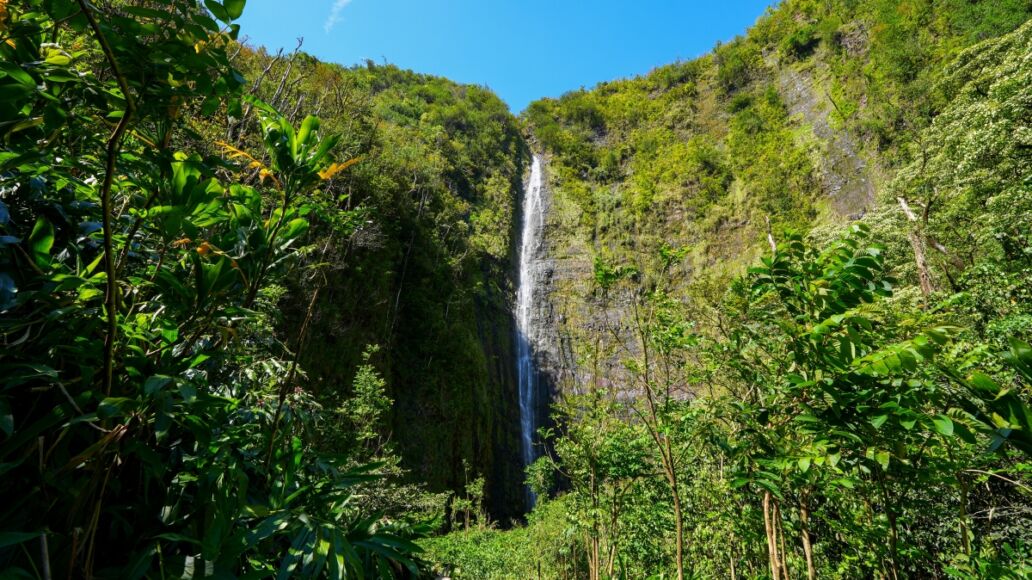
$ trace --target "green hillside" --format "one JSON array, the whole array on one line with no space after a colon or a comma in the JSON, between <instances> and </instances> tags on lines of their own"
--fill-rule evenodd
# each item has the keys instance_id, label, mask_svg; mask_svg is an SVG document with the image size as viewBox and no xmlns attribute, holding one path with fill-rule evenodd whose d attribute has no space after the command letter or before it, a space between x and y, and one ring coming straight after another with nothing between
<instances>
[{"instance_id":1,"label":"green hillside","mask_svg":"<svg viewBox=\"0 0 1032 580\"><path fill-rule=\"evenodd\" d=\"M548 284L561 343L574 345L563 360L576 369L556 393L555 431L544 433L550 453L531 469L529 481L554 498L537 506L526 528L505 532L474 530L431 541L430 550L455 577L758 577L773 578L1022 577L1030 572L1027 539L1028 423L1032 219L1029 128L1032 34L1027 3L782 2L745 34L699 59L533 103L524 114L534 147L547 158L552 203L547 235L553 269ZM970 403L973 392L995 399L984 408Z\"/></svg>"},{"instance_id":2,"label":"green hillside","mask_svg":"<svg viewBox=\"0 0 1032 580\"><path fill-rule=\"evenodd\" d=\"M590 263L597 258L616 264L627 262L647 272L659 269L658 251L667 246L685 254L668 274L677 283L701 276L739 273L765 249L768 224L776 235L788 229L805 232L815 227L842 224L873 210L884 197L896 203L887 191L898 169L922 154L922 132L943 110L957 88L946 78L957 55L968 46L1016 28L1029 17L1029 6L1023 2L781 2L746 33L699 59L660 67L641 77L615 81L533 103L524 115L535 141L547 156L555 192L553 254L562 260Z\"/></svg>"},{"instance_id":3,"label":"green hillside","mask_svg":"<svg viewBox=\"0 0 1032 580\"><path fill-rule=\"evenodd\" d=\"M519 515L521 463L501 450L519 446L514 426L518 416L511 359L513 330L508 296L513 292L511 239L527 150L515 120L498 97L484 89L375 64L347 69L321 63L301 53L291 56L244 52L238 65L248 78L263 78L253 92L270 100L282 83L280 102L320 108L328 129L349 139L337 148L360 162L336 178L327 195L339 199L337 208L356 212L343 224L332 218L317 225L312 251L302 261L283 301L285 329L300 326L313 293L319 289L309 332L313 338L301 354L303 366L327 403L336 405L349 394L351 382L368 346L380 348L371 360L387 381L387 394L394 400L388 424L395 446L414 481L424 481L437 491L462 487L465 462L489 480L487 501L499 519Z\"/></svg>"}]
</instances>

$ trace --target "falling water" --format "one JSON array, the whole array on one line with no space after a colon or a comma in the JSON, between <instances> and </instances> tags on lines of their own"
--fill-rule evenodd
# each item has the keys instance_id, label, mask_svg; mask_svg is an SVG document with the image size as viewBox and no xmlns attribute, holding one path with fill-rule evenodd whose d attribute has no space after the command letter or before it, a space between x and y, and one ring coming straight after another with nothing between
<instances>
[{"instance_id":1,"label":"falling water","mask_svg":"<svg viewBox=\"0 0 1032 580\"><path fill-rule=\"evenodd\" d=\"M518 378L523 460L525 465L529 465L536 459L533 444L537 403L538 375L535 367L532 347L535 336L533 309L537 285L539 280L538 271L540 264L536 257L539 252L544 221L544 211L542 197L542 174L540 158L534 155L530 178L524 193L522 217L522 230L519 257L519 270L516 313L517 371ZM534 505L535 496L528 488L527 493L529 507Z\"/></svg>"}]
</instances>

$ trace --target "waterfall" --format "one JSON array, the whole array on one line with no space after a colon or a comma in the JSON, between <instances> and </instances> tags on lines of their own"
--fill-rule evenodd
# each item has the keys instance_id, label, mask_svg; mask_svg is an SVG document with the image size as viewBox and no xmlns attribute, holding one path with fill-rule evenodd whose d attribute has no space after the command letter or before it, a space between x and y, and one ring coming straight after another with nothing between
<instances>
[{"instance_id":1,"label":"waterfall","mask_svg":"<svg viewBox=\"0 0 1032 580\"><path fill-rule=\"evenodd\" d=\"M519 253L519 267L516 309L517 375L518 382L523 461L526 467L535 460L534 438L536 427L538 376L534 360L533 345L536 337L533 313L535 299L541 299L536 295L539 281L540 260L537 259L540 252L541 236L544 224L544 212L542 192L542 172L540 159L536 154L533 159L530 177L524 192L522 207L521 242ZM536 499L528 487L527 492L528 507L532 507Z\"/></svg>"}]
</instances>

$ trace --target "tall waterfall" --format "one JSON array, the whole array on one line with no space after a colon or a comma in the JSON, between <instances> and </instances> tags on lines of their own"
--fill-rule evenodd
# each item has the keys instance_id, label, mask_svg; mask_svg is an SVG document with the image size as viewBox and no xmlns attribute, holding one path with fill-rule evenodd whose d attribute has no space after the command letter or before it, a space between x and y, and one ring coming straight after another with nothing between
<instances>
[{"instance_id":1,"label":"tall waterfall","mask_svg":"<svg viewBox=\"0 0 1032 580\"><path fill-rule=\"evenodd\" d=\"M522 226L516 311L517 368L524 465L529 465L535 460L534 437L536 426L538 375L534 360L533 345L536 336L533 313L535 299L541 299L537 294L540 264L538 259L544 222L544 210L542 192L542 171L540 159L536 154L533 159L530 178L525 189L522 210ZM528 507L532 507L535 500L534 494L527 489Z\"/></svg>"}]
</instances>

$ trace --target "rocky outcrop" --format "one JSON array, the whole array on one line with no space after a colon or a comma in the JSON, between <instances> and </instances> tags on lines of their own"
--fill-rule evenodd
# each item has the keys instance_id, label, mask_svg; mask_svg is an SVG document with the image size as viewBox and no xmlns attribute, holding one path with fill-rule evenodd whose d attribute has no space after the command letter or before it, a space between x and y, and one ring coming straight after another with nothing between
<instances>
[{"instance_id":1,"label":"rocky outcrop","mask_svg":"<svg viewBox=\"0 0 1032 580\"><path fill-rule=\"evenodd\" d=\"M867 162L862 157L861 145L851 133L844 129L833 127L829 117L836 104L827 94L820 94L813 74L810 70L785 65L778 67L778 82L781 93L791 115L810 126L821 147L818 166L822 183L822 188L837 214L854 218L860 217L874 203L875 189Z\"/></svg>"},{"instance_id":2,"label":"rocky outcrop","mask_svg":"<svg viewBox=\"0 0 1032 580\"><path fill-rule=\"evenodd\" d=\"M544 169L543 190L546 217L535 259L540 265L538 269L538 288L531 316L535 330L532 340L535 361L539 374L539 403L536 408L538 425L550 426L549 405L564 393L584 393L591 384L619 391L618 396L625 397L631 394L621 360L636 353L636 341L629 323L631 306L625 297L594 297L594 251L582 236L569 231L560 214L570 209L562 205L556 182L548 172L548 156L542 156Z\"/></svg>"}]
</instances>

